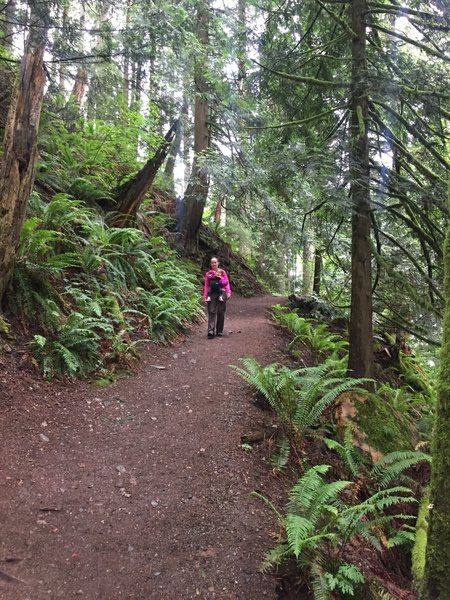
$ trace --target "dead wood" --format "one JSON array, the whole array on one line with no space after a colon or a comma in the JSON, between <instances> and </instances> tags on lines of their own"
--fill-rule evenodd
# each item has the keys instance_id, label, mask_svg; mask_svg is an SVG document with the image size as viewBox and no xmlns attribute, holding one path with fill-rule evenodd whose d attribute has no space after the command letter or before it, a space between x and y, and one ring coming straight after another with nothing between
<instances>
[{"instance_id":1,"label":"dead wood","mask_svg":"<svg viewBox=\"0 0 450 600\"><path fill-rule=\"evenodd\" d=\"M128 181L116 190L115 216L112 220L112 224L117 227L123 227L128 226L135 216L146 194L153 182L160 168L169 152L179 126L179 121L176 120L165 136L164 141L157 150L154 155L137 174L134 178Z\"/></svg>"},{"instance_id":2,"label":"dead wood","mask_svg":"<svg viewBox=\"0 0 450 600\"><path fill-rule=\"evenodd\" d=\"M41 111L45 80L43 61L45 42L41 42L36 48L28 45L22 61L18 84L10 104L4 133L4 152L0 166L0 302L9 282L14 264L27 205L34 181L37 152L37 135Z\"/></svg>"}]
</instances>

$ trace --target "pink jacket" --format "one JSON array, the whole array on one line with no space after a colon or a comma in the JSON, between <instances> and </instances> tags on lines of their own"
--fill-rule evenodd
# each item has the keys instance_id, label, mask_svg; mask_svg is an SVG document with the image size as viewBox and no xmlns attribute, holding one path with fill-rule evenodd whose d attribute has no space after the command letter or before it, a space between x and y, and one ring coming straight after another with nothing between
<instances>
[{"instance_id":1,"label":"pink jacket","mask_svg":"<svg viewBox=\"0 0 450 600\"><path fill-rule=\"evenodd\" d=\"M226 272L222 268L222 276L220 280L220 283L223 287L228 298L231 294L231 289L228 277ZM210 279L214 277L217 273L211 269L205 274L204 289L203 296L205 301L207 297Z\"/></svg>"}]
</instances>

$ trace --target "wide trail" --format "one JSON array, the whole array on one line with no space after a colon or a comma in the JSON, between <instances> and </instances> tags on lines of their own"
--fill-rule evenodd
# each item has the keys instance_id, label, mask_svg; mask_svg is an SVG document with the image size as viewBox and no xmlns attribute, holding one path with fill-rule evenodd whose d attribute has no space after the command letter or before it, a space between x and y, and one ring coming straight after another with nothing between
<instances>
[{"instance_id":1,"label":"wide trail","mask_svg":"<svg viewBox=\"0 0 450 600\"><path fill-rule=\"evenodd\" d=\"M264 364L280 358L281 336L270 322L267 310L278 299L269 296L244 299L233 297L228 306L224 338L206 339L206 323L195 326L185 339L169 347L147 346L137 374L103 389L80 381L67 384L35 383L26 395L19 386L16 398L9 399L1 416L2 485L0 491L0 597L4 600L32 600L82 598L89 600L185 600L196 598L224 600L276 599L275 578L257 571L265 550L270 546L269 532L275 529L274 517L261 501L250 496L251 490L277 490L262 448L247 452L241 446L241 435L262 427L270 428L270 416L253 406L248 387L229 366L244 356L253 356Z\"/></svg>"}]
</instances>

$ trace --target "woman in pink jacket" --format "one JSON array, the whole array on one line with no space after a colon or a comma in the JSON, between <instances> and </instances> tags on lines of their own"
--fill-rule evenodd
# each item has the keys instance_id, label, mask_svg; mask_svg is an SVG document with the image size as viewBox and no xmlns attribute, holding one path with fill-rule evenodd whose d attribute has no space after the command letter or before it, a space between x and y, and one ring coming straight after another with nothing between
<instances>
[{"instance_id":1,"label":"woman in pink jacket","mask_svg":"<svg viewBox=\"0 0 450 600\"><path fill-rule=\"evenodd\" d=\"M205 274L204 289L204 302L206 303L208 312L208 338L212 338L215 336L222 337L223 333L225 312L227 299L231 297L231 288L227 274L224 270L219 268L219 261L216 257L212 257L210 263L210 270Z\"/></svg>"}]
</instances>

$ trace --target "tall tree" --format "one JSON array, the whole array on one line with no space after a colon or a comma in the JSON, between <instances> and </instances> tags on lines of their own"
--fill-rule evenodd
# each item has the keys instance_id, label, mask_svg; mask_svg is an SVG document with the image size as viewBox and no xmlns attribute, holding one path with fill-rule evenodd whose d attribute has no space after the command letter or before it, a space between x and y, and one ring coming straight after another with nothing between
<instances>
[{"instance_id":1,"label":"tall tree","mask_svg":"<svg viewBox=\"0 0 450 600\"><path fill-rule=\"evenodd\" d=\"M209 108L208 94L209 90L209 84L207 76L209 48L209 33L210 11L209 0L198 0L196 18L196 33L201 50L196 60L194 78L195 90L194 129L194 157L191 173L184 197L184 211L181 229L184 249L189 253L195 253L198 248L198 235L207 198L209 186L209 179L207 169L204 161L206 152L209 146L210 135L208 122Z\"/></svg>"},{"instance_id":2,"label":"tall tree","mask_svg":"<svg viewBox=\"0 0 450 600\"><path fill-rule=\"evenodd\" d=\"M353 0L351 4L352 56L352 83L350 107L351 113L350 136L350 175L351 183L350 192L352 203L352 254L351 273L352 277L351 294L351 306L349 330L349 360L348 367L352 376L372 378L374 374L373 336L372 329L372 277L371 264L372 256L370 236L371 229L370 212L371 214L369 176L369 140L368 136L369 116L367 59L366 52L367 38L365 16L368 8L365 0Z\"/></svg>"}]
</instances>

